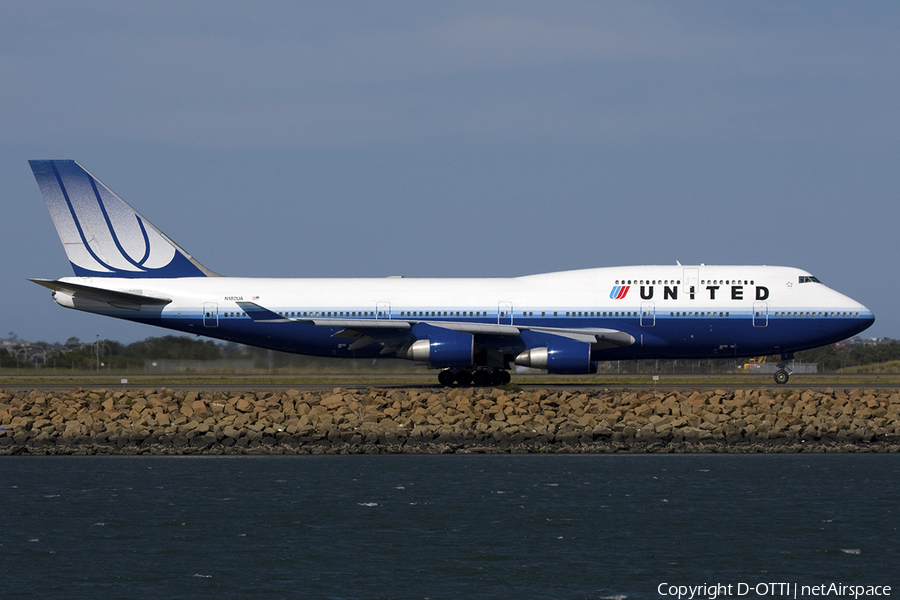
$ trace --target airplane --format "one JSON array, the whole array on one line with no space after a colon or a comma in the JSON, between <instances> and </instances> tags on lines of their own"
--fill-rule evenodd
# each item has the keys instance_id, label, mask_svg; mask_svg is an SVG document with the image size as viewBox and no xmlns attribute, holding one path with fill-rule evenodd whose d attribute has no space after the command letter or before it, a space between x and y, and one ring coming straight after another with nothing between
<instances>
[{"instance_id":1,"label":"airplane","mask_svg":"<svg viewBox=\"0 0 900 600\"><path fill-rule=\"evenodd\" d=\"M34 160L29 162L76 277L30 280L51 290L55 302L64 307L268 349L313 356L406 359L440 369L438 380L441 385L501 385L509 382L513 366L529 367L557 374L595 374L599 361L646 359L699 359L781 355L774 382L787 384L793 353L847 339L873 324L874 314L862 304L826 286L807 271L791 267L686 265L605 267L504 278L258 278L221 276L204 266L74 160Z\"/></svg>"}]
</instances>

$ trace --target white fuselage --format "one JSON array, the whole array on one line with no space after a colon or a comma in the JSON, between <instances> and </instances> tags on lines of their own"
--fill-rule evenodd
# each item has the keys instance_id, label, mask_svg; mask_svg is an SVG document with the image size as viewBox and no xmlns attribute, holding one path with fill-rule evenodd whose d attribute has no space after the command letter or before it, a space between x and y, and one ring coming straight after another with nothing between
<instances>
[{"instance_id":1,"label":"white fuselage","mask_svg":"<svg viewBox=\"0 0 900 600\"><path fill-rule=\"evenodd\" d=\"M638 342L631 347L608 351L609 356L638 357L669 356L716 356L787 352L840 340L866 328L874 318L864 305L823 285L805 271L785 266L647 266L600 268L508 278L466 279L284 279L217 277L162 279L71 278L61 280L126 292L169 298L173 301L159 311L141 314L108 306L78 307L97 312L201 334L303 353L341 355L345 345L324 327L286 327L273 323L255 323L242 309L238 302L253 302L293 321L290 325L313 319L361 319L479 323L568 329L599 328L629 332Z\"/></svg>"}]
</instances>

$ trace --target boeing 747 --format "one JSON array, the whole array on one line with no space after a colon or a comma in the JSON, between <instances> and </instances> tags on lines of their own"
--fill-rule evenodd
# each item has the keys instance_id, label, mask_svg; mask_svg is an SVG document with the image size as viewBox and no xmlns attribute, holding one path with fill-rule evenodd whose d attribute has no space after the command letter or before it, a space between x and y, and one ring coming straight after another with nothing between
<instances>
[{"instance_id":1,"label":"boeing 747","mask_svg":"<svg viewBox=\"0 0 900 600\"><path fill-rule=\"evenodd\" d=\"M222 276L205 267L74 160L37 160L29 162L76 276L32 281L49 289L60 306L209 337L298 354L346 358L387 357L415 361L440 370L438 381L445 385L493 385L509 382L513 364L564 374L596 373L598 361L645 359L728 358L780 354L782 361L774 380L781 385L789 380L787 361L798 351L833 343L862 332L874 322L873 313L862 304L830 288L804 270L789 267L696 265L609 267L549 273L510 278L468 279L422 278L284 279Z\"/></svg>"}]
</instances>

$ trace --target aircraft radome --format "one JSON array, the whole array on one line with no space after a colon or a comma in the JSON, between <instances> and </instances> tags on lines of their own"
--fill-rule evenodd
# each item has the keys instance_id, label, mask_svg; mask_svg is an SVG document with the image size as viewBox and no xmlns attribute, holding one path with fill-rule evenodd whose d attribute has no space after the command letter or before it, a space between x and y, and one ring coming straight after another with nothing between
<instances>
[{"instance_id":1,"label":"aircraft radome","mask_svg":"<svg viewBox=\"0 0 900 600\"><path fill-rule=\"evenodd\" d=\"M872 312L858 302L830 288L804 270L789 267L685 265L607 267L506 278L472 279L415 278L291 279L221 276L209 270L73 160L34 160L30 164L76 276L32 281L52 290L55 301L62 306L199 335L298 354L346 358L385 357L412 360L441 370L437 379L444 385L491 385L509 382L512 365L543 369L551 373L584 374L596 372L598 360L721 358L778 354L783 359L774 381L786 384L789 374L786 362L795 352L835 342L862 332L875 321Z\"/></svg>"}]
</instances>

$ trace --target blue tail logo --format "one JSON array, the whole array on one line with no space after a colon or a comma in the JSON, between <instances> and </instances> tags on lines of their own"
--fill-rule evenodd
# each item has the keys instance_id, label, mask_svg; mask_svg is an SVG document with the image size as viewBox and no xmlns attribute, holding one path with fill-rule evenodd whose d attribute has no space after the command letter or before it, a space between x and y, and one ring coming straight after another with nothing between
<instances>
[{"instance_id":1,"label":"blue tail logo","mask_svg":"<svg viewBox=\"0 0 900 600\"><path fill-rule=\"evenodd\" d=\"M29 162L76 276L87 277L166 278L215 276L215 274L204 267L74 160L35 160Z\"/></svg>"}]
</instances>

